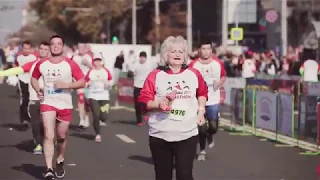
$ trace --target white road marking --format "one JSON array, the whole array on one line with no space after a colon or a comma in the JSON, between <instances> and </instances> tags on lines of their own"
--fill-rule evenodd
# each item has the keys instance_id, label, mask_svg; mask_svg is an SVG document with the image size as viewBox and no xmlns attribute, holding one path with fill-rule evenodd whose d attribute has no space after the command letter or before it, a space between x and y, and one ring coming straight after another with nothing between
<instances>
[{"instance_id":1,"label":"white road marking","mask_svg":"<svg viewBox=\"0 0 320 180\"><path fill-rule=\"evenodd\" d=\"M76 164L74 163L69 163L71 164L67 164L67 166L76 166Z\"/></svg>"},{"instance_id":2,"label":"white road marking","mask_svg":"<svg viewBox=\"0 0 320 180\"><path fill-rule=\"evenodd\" d=\"M115 135L123 141L127 143L136 143L134 140L123 134L117 134Z\"/></svg>"},{"instance_id":3,"label":"white road marking","mask_svg":"<svg viewBox=\"0 0 320 180\"><path fill-rule=\"evenodd\" d=\"M232 114L228 112L222 112L222 115L229 116L233 115Z\"/></svg>"}]
</instances>

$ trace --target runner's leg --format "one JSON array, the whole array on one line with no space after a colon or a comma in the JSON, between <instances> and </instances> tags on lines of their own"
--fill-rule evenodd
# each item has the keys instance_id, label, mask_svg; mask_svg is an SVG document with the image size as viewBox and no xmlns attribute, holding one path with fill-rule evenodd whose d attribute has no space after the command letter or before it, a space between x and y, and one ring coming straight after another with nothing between
<instances>
[{"instance_id":1,"label":"runner's leg","mask_svg":"<svg viewBox=\"0 0 320 180\"><path fill-rule=\"evenodd\" d=\"M28 114L29 99L29 95L28 84L25 83L21 81L19 81L20 99L20 120L22 124L27 125L30 120L29 113Z\"/></svg>"},{"instance_id":2,"label":"runner's leg","mask_svg":"<svg viewBox=\"0 0 320 180\"><path fill-rule=\"evenodd\" d=\"M67 134L69 127L69 125L72 119L72 109L64 109L62 110L57 110L57 118L59 122L57 126L57 132L56 130L57 136L57 146L58 154L56 168L55 173L58 179L59 178L63 178L65 174L64 163L64 158L66 150L67 140Z\"/></svg>"},{"instance_id":3,"label":"runner's leg","mask_svg":"<svg viewBox=\"0 0 320 180\"><path fill-rule=\"evenodd\" d=\"M54 147L55 127L56 123L56 112L54 111L45 111L47 112L42 112L42 118L44 129L44 133L45 133L43 145L45 158L47 168L51 170L53 165Z\"/></svg>"},{"instance_id":4,"label":"runner's leg","mask_svg":"<svg viewBox=\"0 0 320 180\"><path fill-rule=\"evenodd\" d=\"M202 126L198 126L199 132L199 136L198 134L199 140L200 152L197 159L200 161L204 161L205 159L206 152L205 151L206 144L207 138L207 130L208 128L207 123L203 124Z\"/></svg>"},{"instance_id":5,"label":"runner's leg","mask_svg":"<svg viewBox=\"0 0 320 180\"><path fill-rule=\"evenodd\" d=\"M215 147L214 146L214 142L213 135L217 133L218 129L219 121L219 113L220 107L219 109L219 104L215 104L215 105L208 106L207 111L208 111L207 115L208 123L208 134L207 139L209 148Z\"/></svg>"},{"instance_id":6,"label":"runner's leg","mask_svg":"<svg viewBox=\"0 0 320 180\"><path fill-rule=\"evenodd\" d=\"M135 111L137 123L138 125L142 125L141 122L142 124L142 119L143 115L142 117L141 106L139 102L138 103L138 98L140 94L141 88L134 87L134 99Z\"/></svg>"},{"instance_id":7,"label":"runner's leg","mask_svg":"<svg viewBox=\"0 0 320 180\"><path fill-rule=\"evenodd\" d=\"M42 131L43 129L41 121L40 108L40 102L38 101L30 101L29 105L29 109L31 118L31 122L33 137L35 141L35 144L36 146L34 150L34 154L42 154Z\"/></svg>"},{"instance_id":8,"label":"runner's leg","mask_svg":"<svg viewBox=\"0 0 320 180\"><path fill-rule=\"evenodd\" d=\"M100 135L100 119L101 109L100 105L98 101L93 99L89 99L89 102L92 113L93 121L93 127L96 134L96 135Z\"/></svg>"}]
</instances>

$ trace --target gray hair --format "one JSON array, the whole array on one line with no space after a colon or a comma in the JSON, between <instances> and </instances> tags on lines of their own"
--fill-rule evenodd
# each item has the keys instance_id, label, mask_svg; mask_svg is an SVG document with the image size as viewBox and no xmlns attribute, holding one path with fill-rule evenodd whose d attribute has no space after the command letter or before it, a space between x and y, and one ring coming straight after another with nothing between
<instances>
[{"instance_id":1,"label":"gray hair","mask_svg":"<svg viewBox=\"0 0 320 180\"><path fill-rule=\"evenodd\" d=\"M188 60L188 45L186 40L181 36L173 37L175 36L171 36L167 38L166 38L164 42L162 43L160 51L160 65L163 66L167 65L168 55L167 55L170 50L171 49L173 44L177 44L181 45L184 51L185 55L184 60L184 64L187 64Z\"/></svg>"}]
</instances>

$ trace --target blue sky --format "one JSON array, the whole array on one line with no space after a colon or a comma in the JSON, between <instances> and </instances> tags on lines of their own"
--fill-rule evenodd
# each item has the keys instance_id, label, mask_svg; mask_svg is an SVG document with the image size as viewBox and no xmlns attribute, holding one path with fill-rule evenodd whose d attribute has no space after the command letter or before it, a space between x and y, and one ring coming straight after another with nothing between
<instances>
[{"instance_id":1,"label":"blue sky","mask_svg":"<svg viewBox=\"0 0 320 180\"><path fill-rule=\"evenodd\" d=\"M0 9L6 9L1 11L0 12L0 43L3 44L7 35L20 29L22 25L22 13L23 9L27 7L29 0L0 0ZM9 7L7 8L2 8L4 7Z\"/></svg>"}]
</instances>

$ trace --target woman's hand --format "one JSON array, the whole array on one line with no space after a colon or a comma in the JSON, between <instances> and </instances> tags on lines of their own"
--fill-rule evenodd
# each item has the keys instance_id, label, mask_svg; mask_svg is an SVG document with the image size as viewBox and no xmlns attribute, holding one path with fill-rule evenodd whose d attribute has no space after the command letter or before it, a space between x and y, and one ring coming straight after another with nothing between
<instances>
[{"instance_id":1,"label":"woman's hand","mask_svg":"<svg viewBox=\"0 0 320 180\"><path fill-rule=\"evenodd\" d=\"M161 98L159 101L159 109L165 112L171 111L170 100L169 102L168 98L164 97L165 98Z\"/></svg>"},{"instance_id":2,"label":"woman's hand","mask_svg":"<svg viewBox=\"0 0 320 180\"><path fill-rule=\"evenodd\" d=\"M204 125L206 122L206 120L204 116L205 114L205 108L201 107L199 107L197 118L197 124L200 126Z\"/></svg>"}]
</instances>

